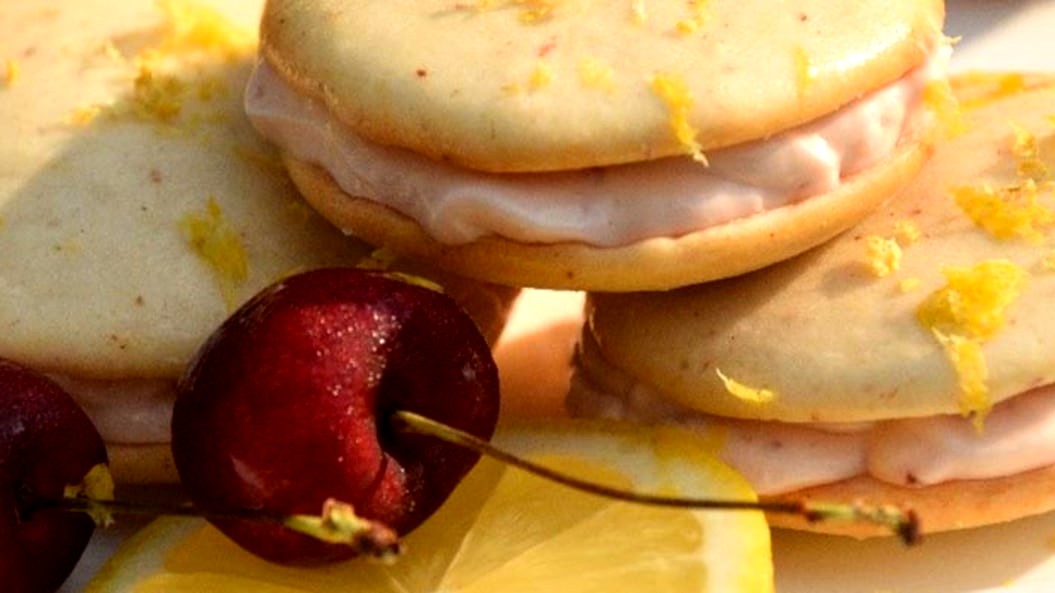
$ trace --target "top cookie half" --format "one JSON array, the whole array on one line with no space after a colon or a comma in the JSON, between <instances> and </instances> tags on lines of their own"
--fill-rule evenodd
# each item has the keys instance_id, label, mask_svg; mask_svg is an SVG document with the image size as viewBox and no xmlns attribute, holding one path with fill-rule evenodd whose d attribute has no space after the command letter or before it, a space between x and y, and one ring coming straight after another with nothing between
<instances>
[{"instance_id":1,"label":"top cookie half","mask_svg":"<svg viewBox=\"0 0 1055 593\"><path fill-rule=\"evenodd\" d=\"M581 0L523 1L481 0L464 2L420 0L302 2L274 0L268 4L261 27L263 56L297 89L324 101L333 114L362 137L477 170L506 172L563 170L626 163L713 149L765 137L815 119L901 76L924 61L940 37L944 3L936 1L859 2L728 0L675 2L651 0L604 2Z\"/></svg>"}]
</instances>

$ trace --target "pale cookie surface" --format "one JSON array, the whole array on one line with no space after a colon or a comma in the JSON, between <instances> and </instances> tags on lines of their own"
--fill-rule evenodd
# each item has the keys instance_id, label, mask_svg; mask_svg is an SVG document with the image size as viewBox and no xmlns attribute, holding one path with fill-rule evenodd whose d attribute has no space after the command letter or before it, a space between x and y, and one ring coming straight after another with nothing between
<instances>
[{"instance_id":1,"label":"pale cookie surface","mask_svg":"<svg viewBox=\"0 0 1055 593\"><path fill-rule=\"evenodd\" d=\"M1055 318L1050 314L1055 291L1055 256L1051 244L1055 213L1051 174L1055 169L1055 89L1049 87L1000 98L1000 92L979 91L975 106L965 112L965 131L939 147L922 174L888 205L830 243L787 262L745 276L663 294L593 295L590 325L608 361L685 406L719 415L801 422L845 422L983 411L985 407L1055 380ZM950 268L976 270L981 263L995 260L1022 277L1015 287L1001 286L1000 281L968 282L958 294L967 302L964 328L940 328L966 348L955 358L918 314L921 305L945 287ZM987 369L972 400L960 383ZM967 215L976 212L996 227L984 230ZM993 322L989 329L962 337L961 331ZM728 389L719 372L743 389Z\"/></svg>"},{"instance_id":2,"label":"pale cookie surface","mask_svg":"<svg viewBox=\"0 0 1055 593\"><path fill-rule=\"evenodd\" d=\"M229 29L199 14L165 13L151 2L138 6L95 0L87 2L36 2L6 4L0 29L0 55L17 61L20 75L0 91L0 117L8 128L0 144L0 331L0 354L45 371L100 379L175 377L198 344L237 304L267 283L304 267L355 262L368 251L337 233L299 201L279 162L242 116L240 94L253 59L253 3L221 2L237 29Z\"/></svg>"},{"instance_id":3,"label":"pale cookie surface","mask_svg":"<svg viewBox=\"0 0 1055 593\"><path fill-rule=\"evenodd\" d=\"M865 93L893 81L924 60L941 39L943 3L911 0L835 3L814 0L774 3L761 0L712 0L707 2L562 0L557 2L376 0L303 2L276 0L269 3L262 26L262 54L290 83L308 95L324 100L338 118L363 137L476 169L492 171L544 171L608 165L687 153L696 142L702 151L760 138L819 117Z\"/></svg>"}]
</instances>

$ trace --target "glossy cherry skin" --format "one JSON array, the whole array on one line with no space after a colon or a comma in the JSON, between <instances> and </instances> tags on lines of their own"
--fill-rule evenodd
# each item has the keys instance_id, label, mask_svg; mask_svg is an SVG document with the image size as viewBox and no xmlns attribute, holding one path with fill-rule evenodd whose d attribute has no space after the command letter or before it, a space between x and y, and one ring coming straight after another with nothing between
<instances>
[{"instance_id":1,"label":"glossy cherry skin","mask_svg":"<svg viewBox=\"0 0 1055 593\"><path fill-rule=\"evenodd\" d=\"M108 461L103 440L86 414L63 389L46 377L9 361L0 359L0 590L10 593L32 593L53 591L60 587L76 565L87 545L95 526L93 519L85 513L38 508L37 497L61 498L67 486L81 484L93 466Z\"/></svg>"},{"instance_id":2,"label":"glossy cherry skin","mask_svg":"<svg viewBox=\"0 0 1055 593\"><path fill-rule=\"evenodd\" d=\"M332 268L298 274L266 289L242 306L207 340L180 381L172 426L174 458L183 483L195 504L206 509L255 509L271 514L318 513L328 497L352 504L359 515L382 522L403 534L417 526L439 506L478 458L474 453L429 437L392 431L386 419L395 408L412 411L488 439L497 421L499 398L497 372L487 344L471 320L451 299L439 292L378 273L349 268ZM236 543L269 560L290 564L318 564L354 556L351 548L321 542L268 523L239 520L214 520Z\"/></svg>"}]
</instances>

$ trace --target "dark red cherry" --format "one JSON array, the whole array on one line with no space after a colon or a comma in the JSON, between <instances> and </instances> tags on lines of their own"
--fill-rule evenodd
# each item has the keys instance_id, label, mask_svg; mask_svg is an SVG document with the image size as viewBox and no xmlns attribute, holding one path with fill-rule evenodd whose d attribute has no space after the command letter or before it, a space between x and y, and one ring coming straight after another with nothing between
<instances>
[{"instance_id":1,"label":"dark red cherry","mask_svg":"<svg viewBox=\"0 0 1055 593\"><path fill-rule=\"evenodd\" d=\"M338 267L299 274L265 289L233 314L204 344L181 379L172 424L174 458L184 486L195 504L205 510L224 511L246 509L275 515L318 514L327 498L351 504L358 515L380 522L404 535L436 510L479 457L475 452L428 437L392 430L387 420L393 410L409 410L486 439L493 433L500 405L497 372L486 342L470 319L447 295L382 273ZM234 519L212 520L237 543L266 559L284 563L309 564L340 560L356 554L353 548L322 542L271 523Z\"/></svg>"},{"instance_id":2,"label":"dark red cherry","mask_svg":"<svg viewBox=\"0 0 1055 593\"><path fill-rule=\"evenodd\" d=\"M42 498L61 499L67 487L81 485L92 467L107 461L103 440L87 416L63 389L44 376L8 361L0 359L0 590L12 593L53 592L62 584L74 568L86 547L95 526L94 520L86 513L44 508L40 504Z\"/></svg>"}]
</instances>

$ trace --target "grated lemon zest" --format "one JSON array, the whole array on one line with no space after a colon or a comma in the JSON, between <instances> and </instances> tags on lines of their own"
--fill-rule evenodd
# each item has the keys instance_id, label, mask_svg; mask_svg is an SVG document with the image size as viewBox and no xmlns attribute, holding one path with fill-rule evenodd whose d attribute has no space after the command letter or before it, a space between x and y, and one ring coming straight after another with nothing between
<instances>
[{"instance_id":1,"label":"grated lemon zest","mask_svg":"<svg viewBox=\"0 0 1055 593\"><path fill-rule=\"evenodd\" d=\"M105 501L114 499L115 483L107 463L98 463L91 467L80 483L64 485L63 495L66 498L79 498L83 497L93 501ZM100 506L92 505L87 512L97 525L106 527L112 525L114 521L111 513Z\"/></svg>"},{"instance_id":2,"label":"grated lemon zest","mask_svg":"<svg viewBox=\"0 0 1055 593\"><path fill-rule=\"evenodd\" d=\"M179 222L185 239L195 252L211 267L218 281L222 297L230 310L236 306L236 288L248 278L248 260L239 233L225 220L221 207L213 197L208 197L204 212L190 212Z\"/></svg>"},{"instance_id":3,"label":"grated lemon zest","mask_svg":"<svg viewBox=\"0 0 1055 593\"><path fill-rule=\"evenodd\" d=\"M139 73L134 82L132 95L127 105L131 112L141 119L165 122L170 122L180 115L183 103L183 96L187 88L186 83L174 76L157 74L147 64L141 64ZM121 105L116 105L114 114L118 114L122 109Z\"/></svg>"},{"instance_id":4,"label":"grated lemon zest","mask_svg":"<svg viewBox=\"0 0 1055 593\"><path fill-rule=\"evenodd\" d=\"M948 81L942 80L937 80L929 83L924 87L923 96L924 102L935 116L939 125L939 129L945 137L952 138L966 132L967 128L959 103L952 91Z\"/></svg>"},{"instance_id":5,"label":"grated lemon zest","mask_svg":"<svg viewBox=\"0 0 1055 593\"><path fill-rule=\"evenodd\" d=\"M532 90L539 90L548 86L553 81L553 74L551 66L544 62L538 62L535 67L529 79L529 85Z\"/></svg>"},{"instance_id":6,"label":"grated lemon zest","mask_svg":"<svg viewBox=\"0 0 1055 593\"><path fill-rule=\"evenodd\" d=\"M994 237L1000 239L1022 238L1034 242L1043 240L1045 230L1055 226L1055 211L1039 202L1040 192L1035 180L1028 180L1000 188L994 188L988 185L952 188L951 192L957 204L974 223Z\"/></svg>"},{"instance_id":7,"label":"grated lemon zest","mask_svg":"<svg viewBox=\"0 0 1055 593\"><path fill-rule=\"evenodd\" d=\"M914 221L908 220L898 221L895 225L895 236L899 244L903 246L911 245L917 242L922 236L922 232L919 227Z\"/></svg>"},{"instance_id":8,"label":"grated lemon zest","mask_svg":"<svg viewBox=\"0 0 1055 593\"><path fill-rule=\"evenodd\" d=\"M164 52L175 51L202 50L216 52L234 57L250 54L254 51L256 46L255 33L237 25L219 11L201 2L190 0L158 0L158 5L166 17L166 28L165 37L156 50Z\"/></svg>"},{"instance_id":9,"label":"grated lemon zest","mask_svg":"<svg viewBox=\"0 0 1055 593\"><path fill-rule=\"evenodd\" d=\"M907 293L915 290L921 285L921 280L917 277L908 277L910 278L905 278L899 281L898 285L898 289L903 293Z\"/></svg>"},{"instance_id":10,"label":"grated lemon zest","mask_svg":"<svg viewBox=\"0 0 1055 593\"><path fill-rule=\"evenodd\" d=\"M948 359L955 369L960 391L959 406L962 414L970 419L975 429L979 434L983 432L985 419L993 407L988 390L988 367L982 350L980 341L955 334L946 334L934 329L933 334L942 347Z\"/></svg>"},{"instance_id":11,"label":"grated lemon zest","mask_svg":"<svg viewBox=\"0 0 1055 593\"><path fill-rule=\"evenodd\" d=\"M881 237L877 235L870 235L866 237L867 261L872 271L879 277L886 277L897 271L900 267L902 256L901 248L895 239Z\"/></svg>"},{"instance_id":12,"label":"grated lemon zest","mask_svg":"<svg viewBox=\"0 0 1055 593\"><path fill-rule=\"evenodd\" d=\"M797 46L793 53L797 91L800 98L808 92L818 77L818 71L815 65L813 65L810 57L804 48Z\"/></svg>"},{"instance_id":13,"label":"grated lemon zest","mask_svg":"<svg viewBox=\"0 0 1055 593\"><path fill-rule=\"evenodd\" d=\"M1012 153L1016 158L1016 171L1020 177L1031 179L1039 181L1048 177L1049 170L1041 157L1040 144L1036 136L1027 129L1012 122L1013 138Z\"/></svg>"},{"instance_id":14,"label":"grated lemon zest","mask_svg":"<svg viewBox=\"0 0 1055 593\"><path fill-rule=\"evenodd\" d=\"M20 78L21 74L21 67L19 62L14 59L9 59L5 61L4 74L3 81L4 79L4 86L9 88L14 86Z\"/></svg>"},{"instance_id":15,"label":"grated lemon zest","mask_svg":"<svg viewBox=\"0 0 1055 593\"><path fill-rule=\"evenodd\" d=\"M756 404L764 404L776 399L776 393L770 389L750 387L731 378L725 375L721 370L716 368L716 373L723 383L727 392L744 402Z\"/></svg>"},{"instance_id":16,"label":"grated lemon zest","mask_svg":"<svg viewBox=\"0 0 1055 593\"><path fill-rule=\"evenodd\" d=\"M928 296L917 308L917 320L935 336L956 372L961 393L959 401L961 412L971 418L977 429L982 430L984 419L991 407L986 384L987 366L980 346L1004 327L1006 320L1006 310L1017 297L1026 278L1026 272L1015 264L1005 260L993 259L981 262L972 267L947 267L944 271L946 285Z\"/></svg>"},{"instance_id":17,"label":"grated lemon zest","mask_svg":"<svg viewBox=\"0 0 1055 593\"><path fill-rule=\"evenodd\" d=\"M694 160L706 165L707 161L701 146L696 138L697 132L688 121L688 117L693 105L693 98L684 80L680 77L673 75L660 73L654 76L652 80L652 90L665 104L669 113L669 125L677 140Z\"/></svg>"},{"instance_id":18,"label":"grated lemon zest","mask_svg":"<svg viewBox=\"0 0 1055 593\"><path fill-rule=\"evenodd\" d=\"M225 56L231 59L253 53L256 45L254 33L236 25L216 9L193 0L158 0L157 5L164 15L162 37L159 42L140 51L130 63L136 70L131 95L111 104L78 108L69 118L72 124L87 125L102 113L111 118L133 116L145 121L171 123L180 116L192 84L172 74L165 73L164 62L170 55L201 51ZM192 85L198 99L203 101L226 95L228 90L225 82L219 78L201 77ZM126 61L110 40L103 48L104 52L114 60Z\"/></svg>"},{"instance_id":19,"label":"grated lemon zest","mask_svg":"<svg viewBox=\"0 0 1055 593\"><path fill-rule=\"evenodd\" d=\"M689 7L691 15L678 21L675 25L675 29L682 34L690 34L694 33L704 26L709 21L711 17L708 5L708 0L689 0Z\"/></svg>"},{"instance_id":20,"label":"grated lemon zest","mask_svg":"<svg viewBox=\"0 0 1055 593\"><path fill-rule=\"evenodd\" d=\"M524 23L533 24L549 19L560 2L557 0L513 0L513 3L523 7L519 14L519 20Z\"/></svg>"}]
</instances>

